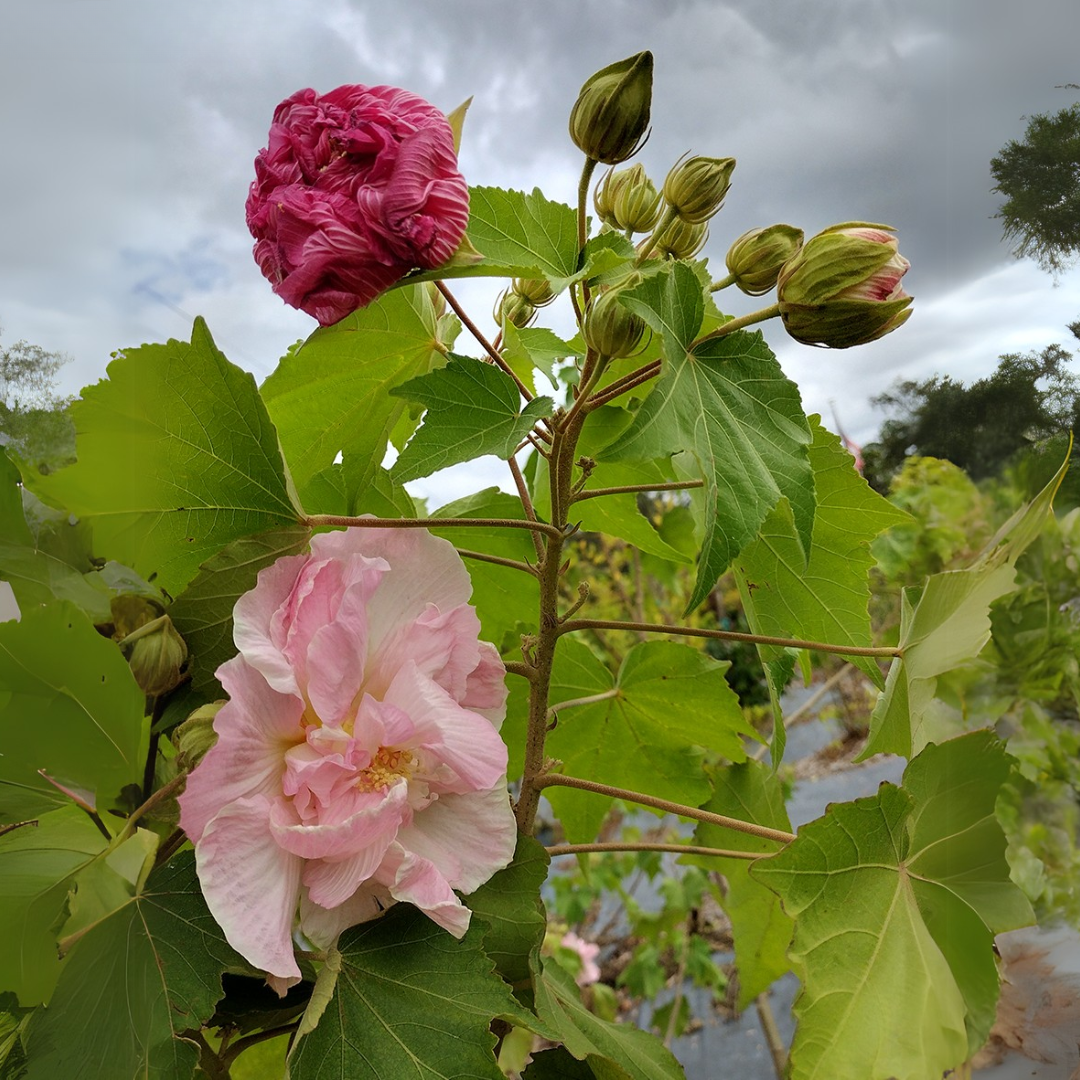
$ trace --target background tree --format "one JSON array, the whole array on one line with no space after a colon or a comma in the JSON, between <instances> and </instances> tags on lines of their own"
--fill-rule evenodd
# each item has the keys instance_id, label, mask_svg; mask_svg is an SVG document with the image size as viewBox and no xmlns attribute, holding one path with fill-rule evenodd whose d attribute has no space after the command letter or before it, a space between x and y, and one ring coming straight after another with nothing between
<instances>
[{"instance_id":1,"label":"background tree","mask_svg":"<svg viewBox=\"0 0 1080 1080\"><path fill-rule=\"evenodd\" d=\"M26 463L46 473L75 460L74 428L66 411L71 399L59 394L56 387L57 372L71 359L62 353L48 351L39 346L20 340L6 347L0 346L0 444L9 447Z\"/></svg>"},{"instance_id":2,"label":"background tree","mask_svg":"<svg viewBox=\"0 0 1080 1080\"><path fill-rule=\"evenodd\" d=\"M997 215L1004 222L1004 238L1015 244L1014 255L1035 259L1044 270L1058 273L1080 254L1080 107L1079 103L1053 114L1037 114L1030 119L1023 139L1010 141L991 162L991 171L996 183L993 190L1007 197Z\"/></svg>"},{"instance_id":3,"label":"background tree","mask_svg":"<svg viewBox=\"0 0 1080 1080\"><path fill-rule=\"evenodd\" d=\"M891 390L873 399L873 403L893 414L884 421L878 441L864 448L867 476L874 486L884 490L909 455L930 456L947 460L965 470L974 481L998 474L1020 451L1066 433L1080 420L1080 381L1066 366L1073 355L1055 343L1038 352L1002 355L994 374L967 385L948 376L935 376L927 380L898 382Z\"/></svg>"}]
</instances>

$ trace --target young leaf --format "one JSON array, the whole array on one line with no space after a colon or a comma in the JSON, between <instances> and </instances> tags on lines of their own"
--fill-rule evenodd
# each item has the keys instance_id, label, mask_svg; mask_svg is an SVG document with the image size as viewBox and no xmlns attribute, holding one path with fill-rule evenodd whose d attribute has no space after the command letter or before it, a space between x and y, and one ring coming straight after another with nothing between
<instances>
[{"instance_id":1,"label":"young leaf","mask_svg":"<svg viewBox=\"0 0 1080 1080\"><path fill-rule=\"evenodd\" d=\"M1068 466L1067 460L1044 490L1018 512L999 531L971 568L932 575L914 603L912 590L904 589L901 599L901 621L899 643L904 655L893 662L884 689L871 716L869 740L859 760L882 751L909 757L929 741L928 721L938 677L977 656L990 637L989 604L1015 588L1015 562L1040 532L1052 509L1052 501Z\"/></svg>"},{"instance_id":2,"label":"young leaf","mask_svg":"<svg viewBox=\"0 0 1080 1080\"><path fill-rule=\"evenodd\" d=\"M803 986L794 1008L799 1023L791 1053L792 1079L827 1078L831 1080L920 1080L956 1067L984 1042L994 1017L999 982L992 949L994 934L1030 922L1034 915L1019 889L1010 881L1005 838L994 814L995 800L1011 766L1001 742L982 730L927 748L907 766L901 788L885 783L873 797L831 806L824 817L802 828L797 839L774 857L757 861L749 873L780 895L786 912L795 919L795 935L790 957Z\"/></svg>"},{"instance_id":3,"label":"young leaf","mask_svg":"<svg viewBox=\"0 0 1080 1080\"><path fill-rule=\"evenodd\" d=\"M908 519L906 514L872 491L851 465L853 461L836 436L822 428L819 417L809 417L814 440L809 452L817 498L810 554L804 568L802 548L789 504L785 498L769 513L757 537L736 558L734 567L750 629L757 634L860 646L872 645L869 615L869 571L875 562L868 546L877 534ZM775 768L783 758L783 716L777 712L772 759ZM851 658L853 662L879 686L884 685L877 663L869 658ZM758 649L765 666L786 663L783 649L763 645Z\"/></svg>"},{"instance_id":4,"label":"young leaf","mask_svg":"<svg viewBox=\"0 0 1080 1080\"><path fill-rule=\"evenodd\" d=\"M96 793L98 807L106 810L125 785L141 781L143 764L140 754L145 700L116 644L98 634L82 613L69 603L56 603L24 612L21 622L0 623L0 744L0 821L19 821L44 813L68 802L61 792L39 774L39 770L64 783Z\"/></svg>"},{"instance_id":5,"label":"young leaf","mask_svg":"<svg viewBox=\"0 0 1080 1080\"><path fill-rule=\"evenodd\" d=\"M16 993L22 1006L32 1006L47 1001L61 969L57 951L56 926L62 918L73 877L103 851L107 841L82 809L69 805L42 815L34 822L0 836L0 876L5 884L0 894L0 932L8 943L0 952L0 987Z\"/></svg>"},{"instance_id":6,"label":"young leaf","mask_svg":"<svg viewBox=\"0 0 1080 1080\"><path fill-rule=\"evenodd\" d=\"M467 237L486 260L473 272L530 277L546 276L557 292L576 274L578 255L576 214L571 207L548 200L538 188L530 194L491 187L472 187L470 191L470 215Z\"/></svg>"},{"instance_id":7,"label":"young leaf","mask_svg":"<svg viewBox=\"0 0 1080 1080\"><path fill-rule=\"evenodd\" d=\"M559 643L550 698L552 705L603 694L604 698L557 711L558 721L548 738L548 753L563 762L566 774L696 806L708 798L711 789L701 767L705 750L739 761L746 759L742 738L752 732L724 675L730 664L715 661L701 651L682 644L658 641L637 644L627 653L616 679L585 644L566 638ZM608 809L609 799L561 786L545 790L570 842L592 842Z\"/></svg>"},{"instance_id":8,"label":"young leaf","mask_svg":"<svg viewBox=\"0 0 1080 1080\"><path fill-rule=\"evenodd\" d=\"M504 328L503 357L516 373L529 387L533 388L532 373L534 368L541 370L555 387L554 364L564 359L580 357L581 353L572 345L557 337L552 331L542 327L531 327L519 328L508 322Z\"/></svg>"},{"instance_id":9,"label":"young leaf","mask_svg":"<svg viewBox=\"0 0 1080 1080\"><path fill-rule=\"evenodd\" d=\"M577 1059L591 1061L600 1058L598 1075L627 1077L631 1080L684 1080L683 1068L657 1038L629 1024L611 1024L597 1017L582 1004L579 991L571 975L552 961L534 974L537 1010L541 1018L557 1031L567 1051Z\"/></svg>"},{"instance_id":10,"label":"young leaf","mask_svg":"<svg viewBox=\"0 0 1080 1080\"><path fill-rule=\"evenodd\" d=\"M239 596L255 587L259 571L286 555L300 554L306 550L312 532L305 527L297 525L234 541L204 564L197 575L169 608L169 616L189 648L191 687L210 701L225 694L214 676L217 667L237 653L232 637L232 611Z\"/></svg>"},{"instance_id":11,"label":"young leaf","mask_svg":"<svg viewBox=\"0 0 1080 1080\"><path fill-rule=\"evenodd\" d=\"M333 464L339 453L353 460L355 472L350 474L350 499L365 488L382 462L390 434L406 405L403 399L390 396L390 389L430 370L442 357L434 309L421 285L390 291L333 326L317 329L299 348L289 351L263 385L261 390L302 498L312 477Z\"/></svg>"},{"instance_id":12,"label":"young leaf","mask_svg":"<svg viewBox=\"0 0 1080 1080\"><path fill-rule=\"evenodd\" d=\"M467 897L468 907L488 924L484 937L484 951L495 963L495 970L512 988L516 997L527 1007L531 1005L530 960L538 956L547 923L539 891L547 875L549 858L543 846L531 836L519 835L514 861Z\"/></svg>"},{"instance_id":13,"label":"young leaf","mask_svg":"<svg viewBox=\"0 0 1080 1080\"><path fill-rule=\"evenodd\" d=\"M749 875L750 860L687 856L681 861L721 872L729 884L723 905L731 921L739 980L738 1008L744 1009L791 967L786 956L794 925L782 909L778 896ZM711 812L788 832L792 830L777 772L753 760L709 771L715 788L712 798L701 808ZM698 823L693 842L699 845L771 855L777 852L777 842L713 825Z\"/></svg>"},{"instance_id":14,"label":"young leaf","mask_svg":"<svg viewBox=\"0 0 1080 1080\"><path fill-rule=\"evenodd\" d=\"M150 875L142 894L85 933L76 943L64 967L49 1008L36 1014L29 1027L27 1053L29 1068L26 1080L54 1080L58 1077L122 1077L149 1076L180 1080L192 1077L199 1050L183 1034L209 1020L221 995L222 972L253 973L245 961L228 946L201 897L192 852L184 852Z\"/></svg>"},{"instance_id":15,"label":"young leaf","mask_svg":"<svg viewBox=\"0 0 1080 1080\"><path fill-rule=\"evenodd\" d=\"M333 997L314 1030L295 1043L288 1064L288 1080L384 1080L391 1077L465 1076L503 1080L492 1052L496 1039L488 1030L493 1017L525 1018L505 984L495 975L481 947L485 929L476 922L460 942L410 905L398 904L379 919L348 930L340 940L341 967Z\"/></svg>"},{"instance_id":16,"label":"young leaf","mask_svg":"<svg viewBox=\"0 0 1080 1080\"><path fill-rule=\"evenodd\" d=\"M427 408L423 422L391 469L391 476L401 484L428 475L438 470L488 453L507 460L525 436L542 416L551 414L555 403L548 397L535 398L523 406L518 390L511 378L492 364L465 356L453 356L446 367L416 378L390 391L393 396L418 402Z\"/></svg>"},{"instance_id":17,"label":"young leaf","mask_svg":"<svg viewBox=\"0 0 1080 1080\"><path fill-rule=\"evenodd\" d=\"M84 391L71 408L78 432L78 462L48 476L35 477L31 486L46 498L93 523L96 554L127 564L175 596L203 562L232 540L296 521L302 515L286 474L276 435L251 376L228 362L217 349L202 319L196 319L190 344L177 341L131 349L108 365L109 378Z\"/></svg>"},{"instance_id":18,"label":"young leaf","mask_svg":"<svg viewBox=\"0 0 1080 1080\"><path fill-rule=\"evenodd\" d=\"M690 353L683 350L687 328L693 320L684 316L684 305L692 305L700 286L690 269L660 280L669 282L652 319L664 335L667 348L678 349L665 363L665 372L625 433L601 453L600 460L651 460L683 450L693 453L706 484L703 549L696 584L687 610L700 604L740 549L754 536L769 512L783 496L790 502L802 553L810 550L814 513L813 476L806 451L811 438L796 386L785 378L760 333L737 332L723 338L710 340Z\"/></svg>"}]
</instances>

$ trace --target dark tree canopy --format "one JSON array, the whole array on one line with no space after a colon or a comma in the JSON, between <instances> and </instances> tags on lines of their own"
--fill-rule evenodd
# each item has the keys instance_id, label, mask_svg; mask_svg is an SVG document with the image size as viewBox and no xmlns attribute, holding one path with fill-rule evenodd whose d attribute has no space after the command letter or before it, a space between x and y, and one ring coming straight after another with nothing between
<instances>
[{"instance_id":1,"label":"dark tree canopy","mask_svg":"<svg viewBox=\"0 0 1080 1080\"><path fill-rule=\"evenodd\" d=\"M1030 119L1023 139L1010 141L990 163L995 183L993 190L1007 197L997 216L1003 220L1005 239L1015 244L1014 252L1017 256L1034 258L1044 270L1057 273L1080 254L1080 103L1052 115L1038 114Z\"/></svg>"},{"instance_id":2,"label":"dark tree canopy","mask_svg":"<svg viewBox=\"0 0 1080 1080\"><path fill-rule=\"evenodd\" d=\"M1003 355L994 374L967 385L948 376L898 383L892 390L873 399L873 403L890 414L883 424L878 441L865 448L868 477L875 486L885 486L907 457L915 454L946 459L964 469L975 481L997 474L1021 450L1075 428L1080 417L1080 382L1066 367L1072 355L1059 345L1051 345L1037 353Z\"/></svg>"}]
</instances>

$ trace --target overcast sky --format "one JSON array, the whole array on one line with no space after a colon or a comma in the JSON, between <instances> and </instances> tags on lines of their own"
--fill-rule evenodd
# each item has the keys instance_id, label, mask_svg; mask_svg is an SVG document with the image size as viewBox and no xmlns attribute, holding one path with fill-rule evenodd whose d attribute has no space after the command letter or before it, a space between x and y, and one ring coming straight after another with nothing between
<instances>
[{"instance_id":1,"label":"overcast sky","mask_svg":"<svg viewBox=\"0 0 1080 1080\"><path fill-rule=\"evenodd\" d=\"M1022 137L1026 116L1071 106L1078 94L1054 85L1080 81L1080 9L1075 0L909 0L904 4L859 0L569 0L505 4L489 0L192 0L168 5L136 0L3 0L0 10L0 322L6 344L21 338L71 355L62 384L71 393L102 376L111 350L190 334L191 315L203 314L225 355L263 379L292 342L313 330L314 320L281 304L256 269L244 220L245 195L276 104L299 88L388 83L414 90L447 112L472 95L460 165L470 183L542 189L551 198L573 203L581 159L566 133L566 118L581 84L595 69L647 47L656 54L651 138L640 158L657 184L684 151L739 159L732 187L705 251L717 275L731 239L751 227L784 220L811 233L838 221L862 219L894 225L911 267L904 284L915 297L913 317L899 332L867 347L838 353L789 343L778 321L764 328L787 373L801 385L807 411L836 409L852 438L868 441L882 419L868 402L897 378L949 374L967 381L991 373L999 353L1075 343L1064 325L1080 317L1080 268L1053 279L1031 263L1014 261L1001 237L988 161L1008 139ZM727 291L720 305L739 315L765 303ZM490 300L472 287L459 289L481 320L489 320Z\"/></svg>"}]
</instances>

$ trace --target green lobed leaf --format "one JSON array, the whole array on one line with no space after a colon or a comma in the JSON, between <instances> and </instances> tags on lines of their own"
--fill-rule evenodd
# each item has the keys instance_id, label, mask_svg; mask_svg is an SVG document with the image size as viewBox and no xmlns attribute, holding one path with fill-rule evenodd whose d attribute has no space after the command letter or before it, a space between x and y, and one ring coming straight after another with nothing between
<instances>
[{"instance_id":1,"label":"green lobed leaf","mask_svg":"<svg viewBox=\"0 0 1080 1080\"><path fill-rule=\"evenodd\" d=\"M333 995L313 1030L296 1041L289 1057L288 1080L376 1080L465 1076L503 1080L492 1051L496 1040L489 1029L492 1018L525 1019L520 1008L482 950L484 930L477 920L460 942L409 904L396 905L380 918L345 931L340 942L341 965Z\"/></svg>"},{"instance_id":2,"label":"green lobed leaf","mask_svg":"<svg viewBox=\"0 0 1080 1080\"><path fill-rule=\"evenodd\" d=\"M550 860L544 847L534 838L521 834L518 839L514 860L467 897L468 907L488 924L484 937L484 950L495 963L495 970L510 985L519 1001L528 1007L532 999L530 960L538 955L547 925L540 889L546 878Z\"/></svg>"},{"instance_id":3,"label":"green lobed leaf","mask_svg":"<svg viewBox=\"0 0 1080 1080\"><path fill-rule=\"evenodd\" d=\"M200 564L232 540L297 520L301 512L287 477L275 432L250 375L229 363L215 345L202 318L196 319L190 344L173 340L129 350L108 364L108 378L84 390L72 410L77 429L78 462L47 476L35 477L31 486L47 499L93 523L96 554L123 562L175 595L196 572Z\"/></svg>"},{"instance_id":4,"label":"green lobed leaf","mask_svg":"<svg viewBox=\"0 0 1080 1080\"><path fill-rule=\"evenodd\" d=\"M605 699L557 711L558 721L546 744L549 755L562 761L566 774L696 806L708 799L711 789L702 767L706 750L736 761L744 760L743 737L753 734L724 675L730 665L716 661L701 651L678 643L658 641L640 643L628 651L616 678L587 646L577 640L563 638L557 651L549 700L552 705L606 693ZM544 791L563 824L568 842L594 841L611 801L602 797L564 787L552 787Z\"/></svg>"},{"instance_id":5,"label":"green lobed leaf","mask_svg":"<svg viewBox=\"0 0 1080 1080\"><path fill-rule=\"evenodd\" d=\"M196 1046L182 1035L208 1021L221 994L222 972L253 973L245 961L228 946L201 897L192 852L184 852L151 874L143 891L122 908L86 932L76 944L65 965L49 1008L38 1013L30 1023L27 1046L28 1080L98 1080L103 1077L190 1080L199 1056Z\"/></svg>"},{"instance_id":6,"label":"green lobed leaf","mask_svg":"<svg viewBox=\"0 0 1080 1080\"><path fill-rule=\"evenodd\" d=\"M588 1061L595 1075L613 1080L621 1074L631 1080L684 1080L685 1074L681 1066L659 1039L629 1024L608 1023L585 1008L572 976L555 962L545 964L534 975L537 1009L539 1016L557 1031L567 1051L575 1058ZM620 1072L614 1072L609 1065L615 1066Z\"/></svg>"},{"instance_id":7,"label":"green lobed leaf","mask_svg":"<svg viewBox=\"0 0 1080 1080\"><path fill-rule=\"evenodd\" d=\"M706 485L703 547L696 584L688 609L698 606L736 555L756 534L763 521L782 496L789 499L804 561L810 549L815 508L813 478L807 451L811 438L796 386L785 377L760 333L737 332L705 342L690 352L678 351L666 359L664 373L637 413L630 427L599 455L602 460L651 460L682 451L692 452ZM690 320L682 316L687 305L697 312L698 280L688 267L666 278L662 304L652 317L656 327L664 334L666 346L682 350Z\"/></svg>"},{"instance_id":8,"label":"green lobed leaf","mask_svg":"<svg viewBox=\"0 0 1080 1080\"><path fill-rule=\"evenodd\" d=\"M507 636L513 634L521 623L534 620L538 605L538 586L536 578L523 571L467 558L473 589L471 600L481 621L482 637L501 647ZM529 533L522 529L454 527L443 528L433 527L431 531L462 549L535 564L538 556ZM492 487L444 506L434 512L434 517L459 518L465 517L525 520L521 499Z\"/></svg>"},{"instance_id":9,"label":"green lobed leaf","mask_svg":"<svg viewBox=\"0 0 1080 1080\"><path fill-rule=\"evenodd\" d=\"M546 276L556 291L564 287L578 270L577 220L575 211L569 206L548 200L538 188L529 194L492 187L472 187L470 191L470 218L466 235L485 260L474 269L474 273L529 277Z\"/></svg>"},{"instance_id":10,"label":"green lobed leaf","mask_svg":"<svg viewBox=\"0 0 1080 1080\"><path fill-rule=\"evenodd\" d=\"M25 825L0 836L0 876L5 884L0 894L0 926L7 945L0 951L0 989L16 993L22 1006L33 1006L48 1000L61 969L57 951L57 928L63 919L73 877L95 859L106 847L106 840L85 812L71 804L41 815L34 824Z\"/></svg>"},{"instance_id":11,"label":"green lobed leaf","mask_svg":"<svg viewBox=\"0 0 1080 1080\"><path fill-rule=\"evenodd\" d=\"M734 568L751 631L759 635L798 638L857 647L873 645L869 613L869 573L875 561L868 545L878 534L909 517L871 489L853 468L852 459L837 437L823 428L817 415L809 418L814 441L809 451L817 500L811 547L805 564L790 504L783 498L769 514L756 537L736 558ZM762 664L791 666L780 647L759 646ZM853 657L851 661L879 686L884 686L880 670L873 659ZM774 768L783 759L782 719L777 710L773 755ZM775 703L785 681L780 673L770 683Z\"/></svg>"},{"instance_id":12,"label":"green lobed leaf","mask_svg":"<svg viewBox=\"0 0 1080 1080\"><path fill-rule=\"evenodd\" d=\"M117 645L96 632L83 613L69 603L56 603L26 611L19 622L0 623L0 796L0 821L19 821L45 813L68 800L37 772L42 769L55 780L96 793L98 809L106 810L125 785L141 782L144 697Z\"/></svg>"},{"instance_id":13,"label":"green lobed leaf","mask_svg":"<svg viewBox=\"0 0 1080 1080\"><path fill-rule=\"evenodd\" d=\"M792 936L793 922L784 912L777 895L749 875L750 860L687 856L682 861L722 873L728 884L723 906L731 921L739 977L738 1009L745 1009L779 977L790 969L786 952ZM712 769L713 795L701 809L791 833L781 782L775 771L760 763L749 761ZM770 855L777 851L777 842L734 830L700 822L695 829L693 844Z\"/></svg>"},{"instance_id":14,"label":"green lobed leaf","mask_svg":"<svg viewBox=\"0 0 1080 1080\"><path fill-rule=\"evenodd\" d=\"M333 464L339 453L345 458L350 503L371 483L384 458L390 434L407 405L403 399L390 396L390 390L440 364L446 343L439 342L435 312L423 286L412 286L391 291L334 325L316 330L307 340L284 356L261 388L269 414L277 428L284 454L305 504L308 486L316 475Z\"/></svg>"},{"instance_id":15,"label":"green lobed leaf","mask_svg":"<svg viewBox=\"0 0 1080 1080\"><path fill-rule=\"evenodd\" d=\"M661 271L647 278L635 287L626 289L620 293L621 304L640 317L661 336L665 356L670 360L678 360L686 357L701 326L705 308L704 295L701 281L686 262L680 260L664 264Z\"/></svg>"},{"instance_id":16,"label":"green lobed leaf","mask_svg":"<svg viewBox=\"0 0 1080 1080\"><path fill-rule=\"evenodd\" d=\"M938 676L976 658L989 639L991 628L989 609L994 600L1015 590L1015 562L1037 536L1052 511L1052 501L1068 465L1067 459L1047 486L1033 500L1010 518L970 568L931 575L916 600L914 589L902 591L899 645L904 654L891 665L885 687L871 717L869 738L859 760L881 751L910 757L930 740L929 725Z\"/></svg>"},{"instance_id":17,"label":"green lobed leaf","mask_svg":"<svg viewBox=\"0 0 1080 1080\"><path fill-rule=\"evenodd\" d=\"M232 612L238 597L256 587L258 572L283 557L306 552L312 531L298 524L234 541L206 562L195 577L170 607L168 614L189 648L191 683L192 689L209 700L223 697L224 693L214 674L219 666L236 654L232 631Z\"/></svg>"},{"instance_id":18,"label":"green lobed leaf","mask_svg":"<svg viewBox=\"0 0 1080 1080\"><path fill-rule=\"evenodd\" d=\"M542 371L555 387L554 365L560 361L582 356L575 346L557 337L551 330L541 327L519 328L508 322L504 328L503 357L516 373L528 386L533 387L532 373L534 368Z\"/></svg>"},{"instance_id":19,"label":"green lobed leaf","mask_svg":"<svg viewBox=\"0 0 1080 1080\"><path fill-rule=\"evenodd\" d=\"M1020 890L1010 881L1005 837L994 815L994 804L1010 763L1002 744L985 730L925 748L909 765L900 788L883 783L876 796L830 807L824 817L800 829L798 838L775 856L755 862L750 874L780 895L786 912L796 920L790 957L803 986L795 1005L798 1026L791 1053L791 1080L820 1077L835 1080L921 1080L960 1065L985 1039L993 1020L999 982L992 949L993 935L1034 918Z\"/></svg>"},{"instance_id":20,"label":"green lobed leaf","mask_svg":"<svg viewBox=\"0 0 1080 1080\"><path fill-rule=\"evenodd\" d=\"M542 416L551 414L555 404L550 397L537 397L522 406L520 395L512 379L492 364L468 357L453 355L446 367L416 378L391 390L391 395L418 402L426 407L425 419L391 469L391 476L401 484L428 475L438 470L488 453L507 460L525 436Z\"/></svg>"}]
</instances>

